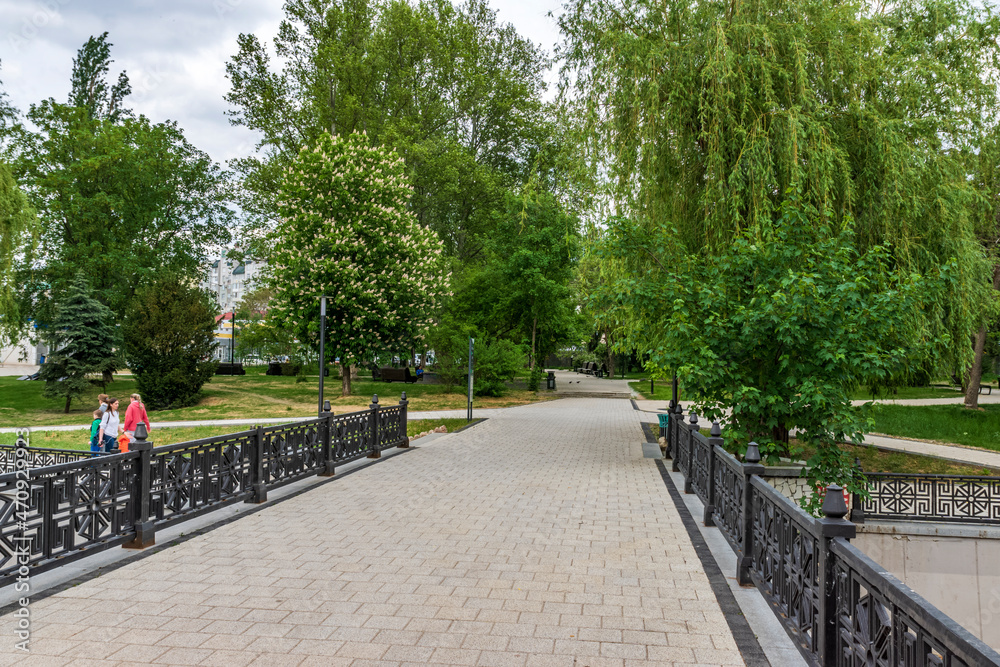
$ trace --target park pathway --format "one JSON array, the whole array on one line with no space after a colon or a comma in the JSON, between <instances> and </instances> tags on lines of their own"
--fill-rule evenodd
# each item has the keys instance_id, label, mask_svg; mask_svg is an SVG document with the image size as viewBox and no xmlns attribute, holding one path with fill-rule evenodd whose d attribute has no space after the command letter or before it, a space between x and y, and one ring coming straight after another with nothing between
<instances>
[{"instance_id":1,"label":"park pathway","mask_svg":"<svg viewBox=\"0 0 1000 667\"><path fill-rule=\"evenodd\" d=\"M13 617L0 617L0 665L118 663L231 665L392 664L637 666L647 664L744 664L729 625L655 462L642 457L640 415L627 400L569 399L509 409L466 431L448 435L245 516L31 603L32 653L27 659L13 651Z\"/></svg>"}]
</instances>

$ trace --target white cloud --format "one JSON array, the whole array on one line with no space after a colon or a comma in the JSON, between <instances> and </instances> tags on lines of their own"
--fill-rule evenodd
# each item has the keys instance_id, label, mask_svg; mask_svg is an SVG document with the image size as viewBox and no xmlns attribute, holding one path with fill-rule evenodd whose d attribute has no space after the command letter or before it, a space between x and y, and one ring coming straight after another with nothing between
<instances>
[{"instance_id":1,"label":"white cloud","mask_svg":"<svg viewBox=\"0 0 1000 667\"><path fill-rule=\"evenodd\" d=\"M231 126L224 112L229 108L223 98L230 88L225 75L225 64L235 53L238 33L253 33L270 45L283 14L278 0L75 0L0 0L0 79L12 103L24 113L30 104L51 97L64 102L68 96L73 57L86 40L107 30L112 47L111 79L124 69L128 73L133 89L129 106L155 121L176 120L191 143L220 161L252 153L255 137L244 129ZM554 20L544 16L548 11L559 12L557 0L505 0L492 3L501 21L513 23L523 35L551 53L559 34ZM550 73L549 82L555 82L554 73Z\"/></svg>"}]
</instances>

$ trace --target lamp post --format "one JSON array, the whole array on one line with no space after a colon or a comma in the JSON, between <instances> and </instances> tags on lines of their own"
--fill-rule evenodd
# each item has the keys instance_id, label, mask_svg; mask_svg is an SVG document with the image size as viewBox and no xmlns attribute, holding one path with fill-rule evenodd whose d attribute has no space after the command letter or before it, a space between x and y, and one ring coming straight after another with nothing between
<instances>
[{"instance_id":1,"label":"lamp post","mask_svg":"<svg viewBox=\"0 0 1000 667\"><path fill-rule=\"evenodd\" d=\"M325 355L325 341L326 307L326 296L321 296L320 311L320 332L319 361L319 374L318 413L323 414L324 396Z\"/></svg>"},{"instance_id":2,"label":"lamp post","mask_svg":"<svg viewBox=\"0 0 1000 667\"><path fill-rule=\"evenodd\" d=\"M236 333L235 310L235 306L231 314L231 343L230 366L230 376L234 375L234 356Z\"/></svg>"}]
</instances>

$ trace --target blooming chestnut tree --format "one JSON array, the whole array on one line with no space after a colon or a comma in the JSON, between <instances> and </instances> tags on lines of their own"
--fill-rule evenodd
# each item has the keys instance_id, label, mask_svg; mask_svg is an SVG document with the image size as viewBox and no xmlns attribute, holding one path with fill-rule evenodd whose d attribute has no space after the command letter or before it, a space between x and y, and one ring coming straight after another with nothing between
<instances>
[{"instance_id":1,"label":"blooming chestnut tree","mask_svg":"<svg viewBox=\"0 0 1000 667\"><path fill-rule=\"evenodd\" d=\"M351 395L350 365L382 352L402 349L421 339L449 286L441 242L432 231L419 225L408 205L412 189L405 176L403 160L388 148L370 146L365 135L334 136L323 134L315 145L305 147L283 177L278 204L281 221L271 236L269 282L274 294L268 315L294 332L299 341L319 348L320 296L328 296L326 358L341 358L344 395Z\"/></svg>"}]
</instances>

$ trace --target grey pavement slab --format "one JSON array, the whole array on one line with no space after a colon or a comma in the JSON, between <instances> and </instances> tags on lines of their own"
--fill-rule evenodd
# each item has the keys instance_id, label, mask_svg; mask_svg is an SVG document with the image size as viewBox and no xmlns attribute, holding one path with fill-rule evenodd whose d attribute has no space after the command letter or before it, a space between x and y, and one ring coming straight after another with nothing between
<instances>
[{"instance_id":1,"label":"grey pavement slab","mask_svg":"<svg viewBox=\"0 0 1000 667\"><path fill-rule=\"evenodd\" d=\"M0 656L0 665L138 662L164 664L391 664L550 665L743 664L736 642L655 461L642 458L640 419L628 400L568 399L508 409L468 430L421 441L412 450L231 521L31 602L31 661L13 652L13 616L0 617Z\"/></svg>"},{"instance_id":2,"label":"grey pavement slab","mask_svg":"<svg viewBox=\"0 0 1000 667\"><path fill-rule=\"evenodd\" d=\"M609 398L629 398L633 393L627 381L608 378L599 378L595 376L571 371L554 370L556 382L555 391L560 397L600 397L605 396Z\"/></svg>"}]
</instances>

